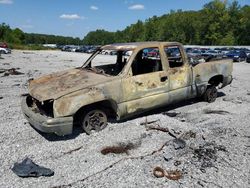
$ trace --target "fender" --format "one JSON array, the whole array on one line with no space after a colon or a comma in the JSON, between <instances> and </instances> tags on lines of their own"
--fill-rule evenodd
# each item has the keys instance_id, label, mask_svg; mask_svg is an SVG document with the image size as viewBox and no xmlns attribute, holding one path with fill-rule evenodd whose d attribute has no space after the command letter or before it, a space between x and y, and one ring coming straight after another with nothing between
<instances>
[{"instance_id":1,"label":"fender","mask_svg":"<svg viewBox=\"0 0 250 188\"><path fill-rule=\"evenodd\" d=\"M78 91L62 97L54 101L53 108L54 113L54 117L72 116L73 115L82 107L90 104L106 100L108 100L105 96L103 90L99 88L93 87L91 88L90 88Z\"/></svg>"}]
</instances>

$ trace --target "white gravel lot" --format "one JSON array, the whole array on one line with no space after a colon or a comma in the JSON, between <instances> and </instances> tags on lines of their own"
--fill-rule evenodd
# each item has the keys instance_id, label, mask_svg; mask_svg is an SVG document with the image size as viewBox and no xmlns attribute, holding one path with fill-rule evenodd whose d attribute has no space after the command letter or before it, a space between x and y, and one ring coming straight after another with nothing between
<instances>
[{"instance_id":1,"label":"white gravel lot","mask_svg":"<svg viewBox=\"0 0 250 188\"><path fill-rule=\"evenodd\" d=\"M187 101L174 106L157 110L124 122L110 123L106 129L102 131L89 136L82 132L80 128L75 128L73 135L64 137L58 137L54 135L41 134L32 128L23 117L20 106L21 94L27 93L27 79L36 77L53 72L79 66L87 59L88 55L79 53L75 53L55 51L19 51L13 50L12 54L2 55L0 62L0 69L21 68L17 70L26 74L3 76L4 72L0 74L0 167L0 187L6 188L31 187L136 187L250 187L250 156L250 77L250 63L234 63L233 75L234 79L232 84L220 90L219 96L215 102L210 104L196 100ZM12 172L11 168L15 162L21 162L27 156L38 164L52 169L56 173L51 177L27 178L20 178ZM148 130L140 123L145 122L145 116L148 121L159 120L156 124L169 129L175 135L182 138L186 143L185 149L174 149L173 138L168 133L155 130ZM115 145L119 143L133 143L139 145L134 149L130 150L128 154L114 154L102 155L100 151L103 147ZM178 169L182 174L182 178L178 181L170 180L166 178L156 178L153 174L153 168L159 166L166 170L173 170ZM211 158L199 158L199 151L206 143L210 148L217 147L216 151L209 153L210 149L206 149ZM170 117L162 113L166 111L177 112L177 116ZM203 161L212 163L207 167L202 167ZM169 142L159 152L151 153L161 148L165 142ZM78 150L70 151L78 148Z\"/></svg>"}]
</instances>

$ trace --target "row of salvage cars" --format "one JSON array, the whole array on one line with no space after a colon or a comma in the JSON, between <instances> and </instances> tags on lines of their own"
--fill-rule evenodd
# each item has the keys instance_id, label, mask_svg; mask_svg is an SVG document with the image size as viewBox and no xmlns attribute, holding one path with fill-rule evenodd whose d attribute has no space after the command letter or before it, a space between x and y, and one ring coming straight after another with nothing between
<instances>
[{"instance_id":1,"label":"row of salvage cars","mask_svg":"<svg viewBox=\"0 0 250 188\"><path fill-rule=\"evenodd\" d=\"M209 60L216 59L229 58L233 60L235 62L241 62L245 61L250 62L250 49L244 48L217 48L213 49L205 48L186 48L186 51L189 57L192 58L198 59L202 59L206 62L211 61Z\"/></svg>"},{"instance_id":2,"label":"row of salvage cars","mask_svg":"<svg viewBox=\"0 0 250 188\"><path fill-rule=\"evenodd\" d=\"M0 43L0 54L10 54L11 53L11 49L9 48L7 43L1 42Z\"/></svg>"}]
</instances>

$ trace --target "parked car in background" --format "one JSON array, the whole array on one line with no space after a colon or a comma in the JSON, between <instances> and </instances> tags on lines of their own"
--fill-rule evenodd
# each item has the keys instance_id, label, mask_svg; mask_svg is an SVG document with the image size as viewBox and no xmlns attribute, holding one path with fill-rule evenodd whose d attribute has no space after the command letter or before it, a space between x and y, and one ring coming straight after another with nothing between
<instances>
[{"instance_id":1,"label":"parked car in background","mask_svg":"<svg viewBox=\"0 0 250 188\"><path fill-rule=\"evenodd\" d=\"M78 48L74 51L77 52L87 53L85 52L88 50L85 46L82 46Z\"/></svg>"},{"instance_id":2,"label":"parked car in background","mask_svg":"<svg viewBox=\"0 0 250 188\"><path fill-rule=\"evenodd\" d=\"M147 57L159 57L159 50L154 48L151 49L153 50L149 49L151 50L147 52Z\"/></svg>"},{"instance_id":3,"label":"parked car in background","mask_svg":"<svg viewBox=\"0 0 250 188\"><path fill-rule=\"evenodd\" d=\"M246 59L246 62L250 63L250 54L249 54Z\"/></svg>"},{"instance_id":4,"label":"parked car in background","mask_svg":"<svg viewBox=\"0 0 250 188\"><path fill-rule=\"evenodd\" d=\"M223 55L220 51L212 50L206 50L206 51L202 53L202 57L207 61L209 61L214 58L222 58L223 56Z\"/></svg>"},{"instance_id":5,"label":"parked car in background","mask_svg":"<svg viewBox=\"0 0 250 188\"><path fill-rule=\"evenodd\" d=\"M0 42L0 48L9 48L7 43L4 42Z\"/></svg>"},{"instance_id":6,"label":"parked car in background","mask_svg":"<svg viewBox=\"0 0 250 188\"><path fill-rule=\"evenodd\" d=\"M11 49L7 48L4 48L0 47L0 53L3 54L10 54L11 53Z\"/></svg>"},{"instance_id":7,"label":"parked car in background","mask_svg":"<svg viewBox=\"0 0 250 188\"><path fill-rule=\"evenodd\" d=\"M245 61L247 57L247 55L244 51L232 50L234 51L230 51L230 52L226 54L227 57L233 59L234 62L238 62Z\"/></svg>"},{"instance_id":8,"label":"parked car in background","mask_svg":"<svg viewBox=\"0 0 250 188\"><path fill-rule=\"evenodd\" d=\"M195 49L191 51L186 54L190 57L201 57L202 53L200 50Z\"/></svg>"}]
</instances>

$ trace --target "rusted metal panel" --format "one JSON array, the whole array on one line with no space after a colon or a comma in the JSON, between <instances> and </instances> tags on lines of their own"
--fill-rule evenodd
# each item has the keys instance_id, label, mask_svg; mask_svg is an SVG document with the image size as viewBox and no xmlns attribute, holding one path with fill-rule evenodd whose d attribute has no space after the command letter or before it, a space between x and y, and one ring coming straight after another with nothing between
<instances>
[{"instance_id":1,"label":"rusted metal panel","mask_svg":"<svg viewBox=\"0 0 250 188\"><path fill-rule=\"evenodd\" d=\"M217 75L222 75L223 77L227 77L232 75L233 65L232 60L226 59L227 60L222 60L209 62L205 63L201 63L193 67L193 77L196 84L199 84L208 83L209 79Z\"/></svg>"},{"instance_id":2,"label":"rusted metal panel","mask_svg":"<svg viewBox=\"0 0 250 188\"><path fill-rule=\"evenodd\" d=\"M117 105L116 111L119 118L131 114L139 112L152 108L172 103L184 99L197 96L195 85L206 85L210 78L216 75L230 76L232 73L232 64L228 60L215 62L203 63L193 67L189 64L185 53L181 45L175 42L171 43L167 42L145 42L143 43L130 43L107 45L100 49L117 50L133 50L133 53L121 73L117 76L110 76L94 72L81 67L51 74L31 81L29 87L29 91L32 97L42 102L48 100L54 100L53 107L54 117L59 117L72 116L81 108L90 104L105 100L111 101ZM155 47L159 48L162 67L161 71L132 76L131 66L136 55L141 49ZM183 66L170 69L168 60L163 48L172 45L179 46L183 57ZM87 61L91 62L91 58Z\"/></svg>"},{"instance_id":3,"label":"rusted metal panel","mask_svg":"<svg viewBox=\"0 0 250 188\"><path fill-rule=\"evenodd\" d=\"M121 97L121 83L120 79L118 79L111 82L107 82L91 87L79 90L65 96L61 97L54 101L54 116L57 117L68 116L72 115L82 107L87 105L106 100L110 101L114 101L116 103L120 103Z\"/></svg>"},{"instance_id":4,"label":"rusted metal panel","mask_svg":"<svg viewBox=\"0 0 250 188\"><path fill-rule=\"evenodd\" d=\"M65 95L76 91L103 83L108 82L112 80L112 77L110 77L99 74L94 73L83 69L77 68L76 69L72 69L60 72L49 74L51 75L44 76L40 78L30 81L29 88L29 93L35 98L40 101L43 101L51 99L56 99Z\"/></svg>"}]
</instances>

